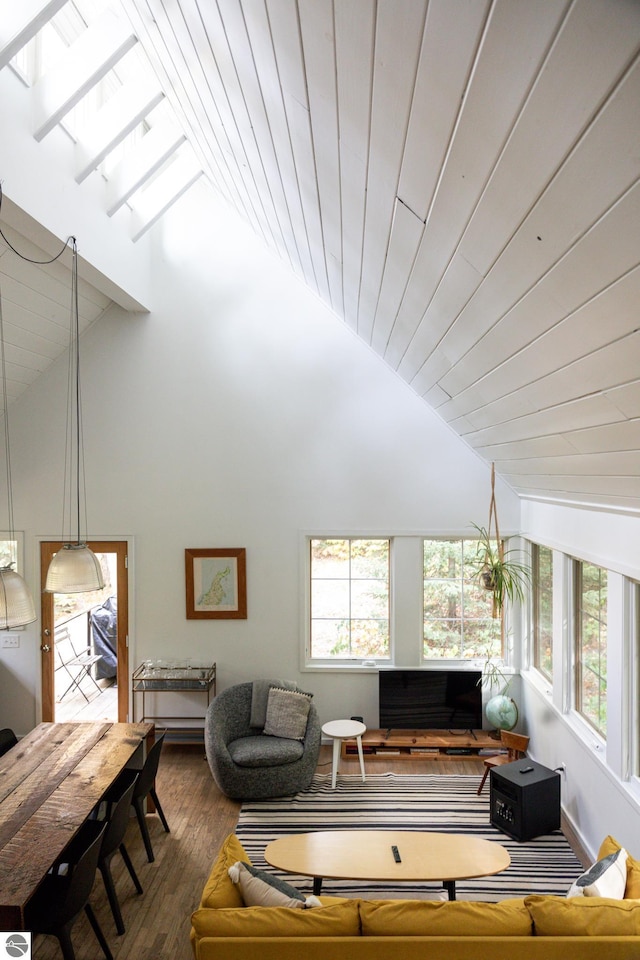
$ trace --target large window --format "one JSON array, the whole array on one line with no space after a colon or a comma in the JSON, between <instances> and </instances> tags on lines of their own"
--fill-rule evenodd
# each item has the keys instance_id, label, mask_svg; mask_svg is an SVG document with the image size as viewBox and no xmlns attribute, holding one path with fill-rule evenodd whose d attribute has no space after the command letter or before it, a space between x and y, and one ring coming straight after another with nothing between
<instances>
[{"instance_id":1,"label":"large window","mask_svg":"<svg viewBox=\"0 0 640 960\"><path fill-rule=\"evenodd\" d=\"M574 561L575 583L575 661L576 669L575 702L576 709L602 736L606 737L607 717L607 571L588 562Z\"/></svg>"},{"instance_id":2,"label":"large window","mask_svg":"<svg viewBox=\"0 0 640 960\"><path fill-rule=\"evenodd\" d=\"M311 599L310 659L320 660L390 659L389 567L390 563L390 541L386 539L346 539L312 539L310 543Z\"/></svg>"},{"instance_id":3,"label":"large window","mask_svg":"<svg viewBox=\"0 0 640 960\"><path fill-rule=\"evenodd\" d=\"M553 588L553 555L551 549L532 543L531 552L532 587L533 666L551 681L553 673L552 640Z\"/></svg>"},{"instance_id":4,"label":"large window","mask_svg":"<svg viewBox=\"0 0 640 960\"><path fill-rule=\"evenodd\" d=\"M631 618L632 653L631 660L632 664L630 708L632 710L631 723L632 729L630 737L632 756L632 769L636 777L640 779L640 583L632 581L631 586L632 607Z\"/></svg>"},{"instance_id":5,"label":"large window","mask_svg":"<svg viewBox=\"0 0 640 960\"><path fill-rule=\"evenodd\" d=\"M477 541L457 539L424 539L424 626L423 655L425 659L437 658L456 659L484 659L502 656L502 618L493 618L491 593L483 590L478 584L475 562L477 551Z\"/></svg>"},{"instance_id":6,"label":"large window","mask_svg":"<svg viewBox=\"0 0 640 960\"><path fill-rule=\"evenodd\" d=\"M3 567L11 566L13 570L19 573L18 564L18 544L17 540L2 539L0 542L0 568Z\"/></svg>"}]
</instances>

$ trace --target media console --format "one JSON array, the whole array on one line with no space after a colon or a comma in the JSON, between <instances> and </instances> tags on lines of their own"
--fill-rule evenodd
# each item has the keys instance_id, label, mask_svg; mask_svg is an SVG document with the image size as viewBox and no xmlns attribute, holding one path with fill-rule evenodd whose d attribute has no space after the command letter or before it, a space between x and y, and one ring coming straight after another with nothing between
<instances>
[{"instance_id":1,"label":"media console","mask_svg":"<svg viewBox=\"0 0 640 960\"><path fill-rule=\"evenodd\" d=\"M392 730L372 729L362 735L363 754L367 760L399 759L420 760L477 760L489 755L495 755L506 752L501 745L488 731L481 730L465 731L405 729ZM357 755L357 745L355 740L345 740L342 745L342 757L346 759Z\"/></svg>"}]
</instances>

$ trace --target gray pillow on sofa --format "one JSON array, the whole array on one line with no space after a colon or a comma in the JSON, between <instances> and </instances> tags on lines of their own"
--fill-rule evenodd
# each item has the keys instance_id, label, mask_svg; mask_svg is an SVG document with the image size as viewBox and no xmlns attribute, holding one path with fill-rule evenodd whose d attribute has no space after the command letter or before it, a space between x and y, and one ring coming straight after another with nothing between
<instances>
[{"instance_id":1,"label":"gray pillow on sofa","mask_svg":"<svg viewBox=\"0 0 640 960\"><path fill-rule=\"evenodd\" d=\"M293 691L272 687L269 692L264 730L264 735L303 741L306 733L307 722L312 695L299 691Z\"/></svg>"},{"instance_id":2,"label":"gray pillow on sofa","mask_svg":"<svg viewBox=\"0 0 640 960\"><path fill-rule=\"evenodd\" d=\"M263 729L265 723L269 690L275 686L283 689L294 690L298 687L295 682L285 680L259 679L253 681L252 688L252 696L250 720L250 727Z\"/></svg>"}]
</instances>

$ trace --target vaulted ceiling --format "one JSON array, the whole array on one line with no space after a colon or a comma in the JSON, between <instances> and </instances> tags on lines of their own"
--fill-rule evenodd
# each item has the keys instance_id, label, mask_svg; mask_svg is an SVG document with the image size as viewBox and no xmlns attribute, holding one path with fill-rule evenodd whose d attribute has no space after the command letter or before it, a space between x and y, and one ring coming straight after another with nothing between
<instances>
[{"instance_id":1,"label":"vaulted ceiling","mask_svg":"<svg viewBox=\"0 0 640 960\"><path fill-rule=\"evenodd\" d=\"M132 208L132 243L202 174L332 309L522 496L640 511L640 3L636 0L133 0L124 0L113 15L146 56L152 80L134 116L151 118L162 98L162 122L150 123L141 144L157 159L137 181L119 169L110 196ZM160 171L173 178L174 190L145 221L136 208L136 189ZM81 134L75 179L95 176L114 139L89 150ZM42 80L32 90L41 108L38 135L47 136ZM65 3L27 0L49 16ZM96 3L77 3L88 23ZM179 162L166 163L180 149Z\"/></svg>"}]
</instances>

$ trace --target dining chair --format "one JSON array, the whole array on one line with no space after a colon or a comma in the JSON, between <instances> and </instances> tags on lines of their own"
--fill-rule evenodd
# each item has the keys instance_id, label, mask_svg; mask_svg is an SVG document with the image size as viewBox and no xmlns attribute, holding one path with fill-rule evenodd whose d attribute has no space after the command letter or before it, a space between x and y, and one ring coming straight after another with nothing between
<instances>
[{"instance_id":1,"label":"dining chair","mask_svg":"<svg viewBox=\"0 0 640 960\"><path fill-rule=\"evenodd\" d=\"M59 860L48 874L27 906L25 913L25 928L35 934L50 934L56 937L60 944L64 960L75 960L75 953L71 938L71 930L80 913L84 910L107 960L114 959L92 908L88 901L94 883L103 837L107 827L106 822L87 820L67 847Z\"/></svg>"},{"instance_id":2,"label":"dining chair","mask_svg":"<svg viewBox=\"0 0 640 960\"><path fill-rule=\"evenodd\" d=\"M0 756L4 755L4 754L18 743L17 737L12 729L8 728L4 728L0 730Z\"/></svg>"},{"instance_id":3,"label":"dining chair","mask_svg":"<svg viewBox=\"0 0 640 960\"><path fill-rule=\"evenodd\" d=\"M120 853L138 893L142 894L143 890L125 845L124 836L127 828L134 790L139 776L139 771L125 769L102 799L105 804L104 817L107 825L103 838L98 861L98 868L102 876L118 934L123 934L125 929L120 906L111 871L111 861L116 852Z\"/></svg>"},{"instance_id":4,"label":"dining chair","mask_svg":"<svg viewBox=\"0 0 640 960\"><path fill-rule=\"evenodd\" d=\"M485 769L476 794L480 795L490 770L495 767L510 763L522 758L526 753L529 743L529 737L524 735L516 734L508 731L500 730L500 742L502 747L506 749L506 753L484 758L483 759Z\"/></svg>"},{"instance_id":5,"label":"dining chair","mask_svg":"<svg viewBox=\"0 0 640 960\"><path fill-rule=\"evenodd\" d=\"M139 773L132 797L132 805L135 811L149 862L153 862L155 858L149 834L145 813L145 801L149 795L152 799L165 831L170 833L170 830L155 789L155 783L165 732L156 741L148 752L142 769Z\"/></svg>"}]
</instances>

